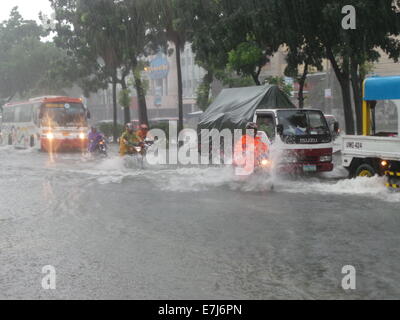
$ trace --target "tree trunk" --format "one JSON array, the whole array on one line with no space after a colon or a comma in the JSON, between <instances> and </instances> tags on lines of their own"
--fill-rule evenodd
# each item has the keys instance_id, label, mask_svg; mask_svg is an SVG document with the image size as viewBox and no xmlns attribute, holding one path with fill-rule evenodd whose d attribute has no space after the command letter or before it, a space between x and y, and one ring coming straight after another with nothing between
<instances>
[{"instance_id":1,"label":"tree trunk","mask_svg":"<svg viewBox=\"0 0 400 320\"><path fill-rule=\"evenodd\" d=\"M256 73L254 73L251 75L254 81L257 86L260 86L261 84L258 77Z\"/></svg>"},{"instance_id":2,"label":"tree trunk","mask_svg":"<svg viewBox=\"0 0 400 320\"><path fill-rule=\"evenodd\" d=\"M340 84L342 92L343 104L344 108L345 124L346 134L351 135L355 134L354 118L352 105L351 100L350 84L350 80L349 79L344 77L345 78L341 79Z\"/></svg>"},{"instance_id":3,"label":"tree trunk","mask_svg":"<svg viewBox=\"0 0 400 320\"><path fill-rule=\"evenodd\" d=\"M140 124L144 124L149 125L148 117L147 106L144 88L143 89L143 84L142 80L140 76L141 75L136 72L134 72L135 87L137 92L138 103L139 107L138 113L139 119Z\"/></svg>"},{"instance_id":4,"label":"tree trunk","mask_svg":"<svg viewBox=\"0 0 400 320\"><path fill-rule=\"evenodd\" d=\"M361 86L362 84L362 80L359 75L358 71L359 67L358 63L351 61L351 83L353 91L353 96L355 108L357 133L358 135L362 135L362 129L363 131L362 124L362 90Z\"/></svg>"},{"instance_id":5,"label":"tree trunk","mask_svg":"<svg viewBox=\"0 0 400 320\"><path fill-rule=\"evenodd\" d=\"M123 106L124 108L124 123L126 124L131 122L130 107L130 105L126 105L128 106ZM127 90L128 89L125 78L124 77L121 81L121 85L123 90Z\"/></svg>"},{"instance_id":6,"label":"tree trunk","mask_svg":"<svg viewBox=\"0 0 400 320\"><path fill-rule=\"evenodd\" d=\"M117 81L116 77L113 77L112 82L112 87L113 105L113 142L116 143L118 138L117 119L118 114L117 111L118 106L117 105Z\"/></svg>"},{"instance_id":7,"label":"tree trunk","mask_svg":"<svg viewBox=\"0 0 400 320\"><path fill-rule=\"evenodd\" d=\"M183 91L182 78L181 57L181 44L179 39L178 38L175 42L176 59L177 69L178 92L178 109L179 115L178 128L178 132L181 132L183 129Z\"/></svg>"},{"instance_id":8,"label":"tree trunk","mask_svg":"<svg viewBox=\"0 0 400 320\"><path fill-rule=\"evenodd\" d=\"M352 106L350 88L349 65L349 60L347 57L343 57L343 63L342 70L340 69L333 53L331 49L327 46L327 56L331 63L341 88L342 94L344 112L345 120L345 126L346 134L351 135L355 134L354 118Z\"/></svg>"},{"instance_id":9,"label":"tree trunk","mask_svg":"<svg viewBox=\"0 0 400 320\"><path fill-rule=\"evenodd\" d=\"M304 109L304 100L305 102L304 93L304 89L307 78L308 72L308 64L306 63L304 67L304 71L302 76L299 80L299 88L298 97L299 105L299 109Z\"/></svg>"},{"instance_id":10,"label":"tree trunk","mask_svg":"<svg viewBox=\"0 0 400 320\"><path fill-rule=\"evenodd\" d=\"M262 66L259 66L257 71L253 73L251 74L253 75L251 75L254 81L257 86L261 86L261 82L260 82L259 78L262 68Z\"/></svg>"},{"instance_id":11,"label":"tree trunk","mask_svg":"<svg viewBox=\"0 0 400 320\"><path fill-rule=\"evenodd\" d=\"M213 72L209 69L205 75L204 75L200 89L198 92L197 101L196 100L197 105L200 109L204 111L208 108L209 104L209 100L211 87L213 80Z\"/></svg>"}]
</instances>

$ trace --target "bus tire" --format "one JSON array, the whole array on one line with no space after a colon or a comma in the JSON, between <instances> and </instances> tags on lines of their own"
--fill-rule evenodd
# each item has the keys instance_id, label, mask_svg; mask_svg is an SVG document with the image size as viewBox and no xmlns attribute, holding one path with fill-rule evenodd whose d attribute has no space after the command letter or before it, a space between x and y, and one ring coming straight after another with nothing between
<instances>
[{"instance_id":1,"label":"bus tire","mask_svg":"<svg viewBox=\"0 0 400 320\"><path fill-rule=\"evenodd\" d=\"M12 137L10 134L8 137L8 145L12 145Z\"/></svg>"},{"instance_id":2,"label":"bus tire","mask_svg":"<svg viewBox=\"0 0 400 320\"><path fill-rule=\"evenodd\" d=\"M375 176L377 172L376 171L371 165L367 164L363 164L359 166L356 171L356 177L371 177Z\"/></svg>"}]
</instances>

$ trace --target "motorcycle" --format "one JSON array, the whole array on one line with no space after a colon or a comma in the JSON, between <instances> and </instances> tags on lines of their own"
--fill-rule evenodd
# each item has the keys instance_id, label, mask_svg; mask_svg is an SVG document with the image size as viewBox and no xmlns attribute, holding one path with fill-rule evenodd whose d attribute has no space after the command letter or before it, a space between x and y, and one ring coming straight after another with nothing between
<instances>
[{"instance_id":1,"label":"motorcycle","mask_svg":"<svg viewBox=\"0 0 400 320\"><path fill-rule=\"evenodd\" d=\"M274 164L273 162L268 155L264 154L259 157L256 161L254 170L254 174L261 176L270 181L270 191L274 191L275 187L273 181L273 170Z\"/></svg>"},{"instance_id":2,"label":"motorcycle","mask_svg":"<svg viewBox=\"0 0 400 320\"><path fill-rule=\"evenodd\" d=\"M127 155L135 158L135 161L137 161L142 169L144 169L144 160L146 156L147 151L154 143L153 141L147 140L138 144L134 144L128 143L127 148Z\"/></svg>"},{"instance_id":3,"label":"motorcycle","mask_svg":"<svg viewBox=\"0 0 400 320\"><path fill-rule=\"evenodd\" d=\"M245 182L252 181L252 183L259 183L263 186L266 182L272 192L275 188L273 181L273 174L274 164L268 153L260 155L254 159L254 167L248 166L248 169L244 169L246 168L242 162L240 166L239 164L234 162L233 167L237 169L237 168L241 167L247 174L239 176L239 180Z\"/></svg>"},{"instance_id":4,"label":"motorcycle","mask_svg":"<svg viewBox=\"0 0 400 320\"><path fill-rule=\"evenodd\" d=\"M266 155L261 155L257 160L256 158L255 167L255 172L262 172L270 174L273 168L273 163L271 159Z\"/></svg>"},{"instance_id":5,"label":"motorcycle","mask_svg":"<svg viewBox=\"0 0 400 320\"><path fill-rule=\"evenodd\" d=\"M108 153L108 149L106 141L104 137L103 137L96 142L94 141L90 141L90 146L93 146L94 143L96 145L93 147L89 147L89 152L92 154L97 154L102 156L107 157Z\"/></svg>"}]
</instances>

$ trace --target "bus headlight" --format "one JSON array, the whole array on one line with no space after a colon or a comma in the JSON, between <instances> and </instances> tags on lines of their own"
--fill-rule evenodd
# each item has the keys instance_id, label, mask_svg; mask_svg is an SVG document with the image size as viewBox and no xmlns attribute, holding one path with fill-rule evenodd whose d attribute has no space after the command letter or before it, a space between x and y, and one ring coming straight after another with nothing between
<instances>
[{"instance_id":1,"label":"bus headlight","mask_svg":"<svg viewBox=\"0 0 400 320\"><path fill-rule=\"evenodd\" d=\"M80 139L83 140L87 137L86 136L84 133L80 133L79 136Z\"/></svg>"},{"instance_id":2,"label":"bus headlight","mask_svg":"<svg viewBox=\"0 0 400 320\"><path fill-rule=\"evenodd\" d=\"M320 162L332 162L332 156L328 155L329 156L321 156L320 158Z\"/></svg>"},{"instance_id":3,"label":"bus headlight","mask_svg":"<svg viewBox=\"0 0 400 320\"><path fill-rule=\"evenodd\" d=\"M46 134L47 139L49 140L53 140L54 138L54 134L51 132L50 132Z\"/></svg>"}]
</instances>

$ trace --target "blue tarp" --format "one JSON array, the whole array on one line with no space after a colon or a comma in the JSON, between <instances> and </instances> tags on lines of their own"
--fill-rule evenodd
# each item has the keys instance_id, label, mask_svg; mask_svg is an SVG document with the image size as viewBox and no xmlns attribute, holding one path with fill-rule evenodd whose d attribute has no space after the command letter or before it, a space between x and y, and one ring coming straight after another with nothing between
<instances>
[{"instance_id":1,"label":"blue tarp","mask_svg":"<svg viewBox=\"0 0 400 320\"><path fill-rule=\"evenodd\" d=\"M393 100L400 99L400 76L394 76L390 77L372 77L365 80L365 93L364 100L368 101L375 100Z\"/></svg>"}]
</instances>

